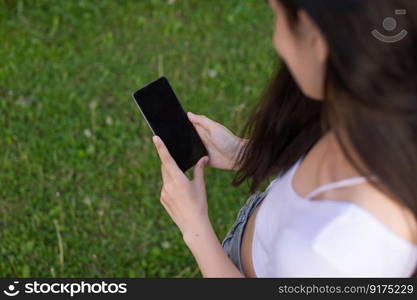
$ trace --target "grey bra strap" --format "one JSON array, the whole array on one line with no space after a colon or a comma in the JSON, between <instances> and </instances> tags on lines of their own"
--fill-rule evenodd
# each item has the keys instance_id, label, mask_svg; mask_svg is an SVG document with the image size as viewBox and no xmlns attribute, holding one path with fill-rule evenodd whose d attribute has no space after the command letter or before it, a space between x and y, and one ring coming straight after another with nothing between
<instances>
[{"instance_id":1,"label":"grey bra strap","mask_svg":"<svg viewBox=\"0 0 417 300\"><path fill-rule=\"evenodd\" d=\"M313 198L322 192L325 191L335 188L350 186L363 183L369 180L367 177L363 176L356 176L358 177L353 177L345 179L335 182L325 184L317 188L304 197L307 198ZM371 176L371 178L376 178L373 176Z\"/></svg>"}]
</instances>

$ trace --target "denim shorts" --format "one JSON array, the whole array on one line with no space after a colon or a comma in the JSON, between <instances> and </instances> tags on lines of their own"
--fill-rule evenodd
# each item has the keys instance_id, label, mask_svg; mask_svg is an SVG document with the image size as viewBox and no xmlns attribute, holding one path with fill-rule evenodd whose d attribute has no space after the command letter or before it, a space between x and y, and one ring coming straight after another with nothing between
<instances>
[{"instance_id":1,"label":"denim shorts","mask_svg":"<svg viewBox=\"0 0 417 300\"><path fill-rule=\"evenodd\" d=\"M228 256L239 270L244 274L241 259L241 246L242 238L244 231L245 227L250 216L255 209L258 205L263 200L267 193L267 191L262 192L256 192L251 195L246 201L244 205L239 211L236 219L234 223L224 239L221 244L224 250Z\"/></svg>"}]
</instances>

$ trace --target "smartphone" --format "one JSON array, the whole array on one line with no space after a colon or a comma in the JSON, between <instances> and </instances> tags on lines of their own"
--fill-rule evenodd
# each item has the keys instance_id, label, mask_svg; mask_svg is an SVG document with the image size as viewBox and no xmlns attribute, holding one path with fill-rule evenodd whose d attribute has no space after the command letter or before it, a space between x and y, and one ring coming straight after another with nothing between
<instances>
[{"instance_id":1,"label":"smartphone","mask_svg":"<svg viewBox=\"0 0 417 300\"><path fill-rule=\"evenodd\" d=\"M196 164L203 156L208 155L208 152L193 124L189 120L187 115L174 92L166 77L163 76L145 86L134 93L133 97L143 116L153 133L161 138L173 158L181 170L185 172Z\"/></svg>"}]
</instances>

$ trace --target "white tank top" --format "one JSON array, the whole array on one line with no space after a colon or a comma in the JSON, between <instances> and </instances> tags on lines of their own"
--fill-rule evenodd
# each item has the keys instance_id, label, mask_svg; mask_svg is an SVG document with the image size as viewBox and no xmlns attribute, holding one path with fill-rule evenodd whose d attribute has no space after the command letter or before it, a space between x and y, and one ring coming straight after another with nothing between
<instances>
[{"instance_id":1,"label":"white tank top","mask_svg":"<svg viewBox=\"0 0 417 300\"><path fill-rule=\"evenodd\" d=\"M292 187L292 179L302 159L301 157L285 174L274 179L267 188L268 192L261 204L256 215L252 245L252 262L257 277L410 277L417 266L417 246L397 235L375 217L355 203L346 201L342 202L330 200L310 200L315 196L326 190L361 183L368 180L364 177L354 177L323 185L304 197L297 194Z\"/></svg>"}]
</instances>

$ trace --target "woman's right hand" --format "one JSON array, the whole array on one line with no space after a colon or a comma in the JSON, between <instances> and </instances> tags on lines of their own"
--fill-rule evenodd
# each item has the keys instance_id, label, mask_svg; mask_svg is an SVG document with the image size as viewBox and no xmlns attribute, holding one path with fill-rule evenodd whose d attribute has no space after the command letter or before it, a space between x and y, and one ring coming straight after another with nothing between
<instances>
[{"instance_id":1,"label":"woman's right hand","mask_svg":"<svg viewBox=\"0 0 417 300\"><path fill-rule=\"evenodd\" d=\"M209 155L209 162L207 164L215 168L227 170L236 170L237 167L234 168L234 164L240 149L246 144L247 140L238 137L224 126L214 121L203 115L199 115L188 112L187 114L189 119L195 127L208 151Z\"/></svg>"}]
</instances>

